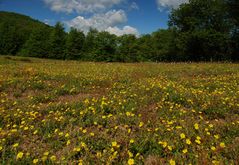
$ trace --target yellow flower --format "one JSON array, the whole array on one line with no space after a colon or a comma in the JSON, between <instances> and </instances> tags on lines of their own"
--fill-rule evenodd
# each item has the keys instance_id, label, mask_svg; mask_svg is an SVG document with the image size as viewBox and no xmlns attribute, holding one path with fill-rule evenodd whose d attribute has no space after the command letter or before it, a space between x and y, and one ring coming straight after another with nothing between
<instances>
[{"instance_id":1,"label":"yellow flower","mask_svg":"<svg viewBox=\"0 0 239 165\"><path fill-rule=\"evenodd\" d=\"M0 152L3 148L2 145L1 147L0 145Z\"/></svg>"},{"instance_id":2,"label":"yellow flower","mask_svg":"<svg viewBox=\"0 0 239 165\"><path fill-rule=\"evenodd\" d=\"M220 163L219 161L214 160L213 159L212 164L217 165L221 164Z\"/></svg>"},{"instance_id":3,"label":"yellow flower","mask_svg":"<svg viewBox=\"0 0 239 165\"><path fill-rule=\"evenodd\" d=\"M129 159L128 161L128 165L134 165L135 164L134 159Z\"/></svg>"},{"instance_id":4,"label":"yellow flower","mask_svg":"<svg viewBox=\"0 0 239 165\"><path fill-rule=\"evenodd\" d=\"M20 152L18 153L16 158L19 159L21 159L23 157L24 153L22 152Z\"/></svg>"},{"instance_id":5,"label":"yellow flower","mask_svg":"<svg viewBox=\"0 0 239 165\"><path fill-rule=\"evenodd\" d=\"M19 146L19 143L16 143L12 146L15 148Z\"/></svg>"},{"instance_id":6,"label":"yellow flower","mask_svg":"<svg viewBox=\"0 0 239 165\"><path fill-rule=\"evenodd\" d=\"M168 146L168 150L172 151L173 147L172 149L172 146Z\"/></svg>"},{"instance_id":7,"label":"yellow flower","mask_svg":"<svg viewBox=\"0 0 239 165\"><path fill-rule=\"evenodd\" d=\"M225 143L221 142L220 145L221 148L225 148Z\"/></svg>"},{"instance_id":8,"label":"yellow flower","mask_svg":"<svg viewBox=\"0 0 239 165\"><path fill-rule=\"evenodd\" d=\"M90 136L94 136L95 135L92 131L90 134Z\"/></svg>"},{"instance_id":9,"label":"yellow flower","mask_svg":"<svg viewBox=\"0 0 239 165\"><path fill-rule=\"evenodd\" d=\"M55 157L54 155L50 157L51 161L55 161L56 159L56 155Z\"/></svg>"},{"instance_id":10,"label":"yellow flower","mask_svg":"<svg viewBox=\"0 0 239 165\"><path fill-rule=\"evenodd\" d=\"M130 143L134 143L134 139L132 139L131 138Z\"/></svg>"},{"instance_id":11,"label":"yellow flower","mask_svg":"<svg viewBox=\"0 0 239 165\"><path fill-rule=\"evenodd\" d=\"M38 159L34 159L33 162L33 164L37 164L38 163Z\"/></svg>"},{"instance_id":12,"label":"yellow flower","mask_svg":"<svg viewBox=\"0 0 239 165\"><path fill-rule=\"evenodd\" d=\"M190 139L186 139L186 144L190 145L191 144L191 140Z\"/></svg>"},{"instance_id":13,"label":"yellow flower","mask_svg":"<svg viewBox=\"0 0 239 165\"><path fill-rule=\"evenodd\" d=\"M199 125L196 123L195 125L194 123L194 127L197 131L199 129Z\"/></svg>"},{"instance_id":14,"label":"yellow flower","mask_svg":"<svg viewBox=\"0 0 239 165\"><path fill-rule=\"evenodd\" d=\"M70 136L69 133L66 133L65 138L68 138Z\"/></svg>"},{"instance_id":15,"label":"yellow flower","mask_svg":"<svg viewBox=\"0 0 239 165\"><path fill-rule=\"evenodd\" d=\"M115 141L113 142L112 143L112 147L117 147L117 142Z\"/></svg>"},{"instance_id":16,"label":"yellow flower","mask_svg":"<svg viewBox=\"0 0 239 165\"><path fill-rule=\"evenodd\" d=\"M72 150L78 152L82 149L80 147L77 147Z\"/></svg>"},{"instance_id":17,"label":"yellow flower","mask_svg":"<svg viewBox=\"0 0 239 165\"><path fill-rule=\"evenodd\" d=\"M197 139L194 141L198 144L201 144L201 141L198 139Z\"/></svg>"},{"instance_id":18,"label":"yellow flower","mask_svg":"<svg viewBox=\"0 0 239 165\"><path fill-rule=\"evenodd\" d=\"M181 139L184 139L186 137L184 133L181 133L180 135Z\"/></svg>"},{"instance_id":19,"label":"yellow flower","mask_svg":"<svg viewBox=\"0 0 239 165\"><path fill-rule=\"evenodd\" d=\"M183 149L182 151L185 155L188 151L187 149Z\"/></svg>"},{"instance_id":20,"label":"yellow flower","mask_svg":"<svg viewBox=\"0 0 239 165\"><path fill-rule=\"evenodd\" d=\"M145 124L142 122L141 122L139 123L139 127L141 127Z\"/></svg>"},{"instance_id":21,"label":"yellow flower","mask_svg":"<svg viewBox=\"0 0 239 165\"><path fill-rule=\"evenodd\" d=\"M47 156L49 155L49 152L43 152L45 153L42 155Z\"/></svg>"},{"instance_id":22,"label":"yellow flower","mask_svg":"<svg viewBox=\"0 0 239 165\"><path fill-rule=\"evenodd\" d=\"M217 134L218 135L214 135L215 139L219 139L219 135Z\"/></svg>"},{"instance_id":23,"label":"yellow flower","mask_svg":"<svg viewBox=\"0 0 239 165\"><path fill-rule=\"evenodd\" d=\"M130 158L133 157L133 153L132 153L129 151L128 150L128 154Z\"/></svg>"},{"instance_id":24,"label":"yellow flower","mask_svg":"<svg viewBox=\"0 0 239 165\"><path fill-rule=\"evenodd\" d=\"M67 141L66 145L68 145L72 142L69 140L68 140Z\"/></svg>"},{"instance_id":25,"label":"yellow flower","mask_svg":"<svg viewBox=\"0 0 239 165\"><path fill-rule=\"evenodd\" d=\"M175 161L172 159L170 159L169 162L170 165L176 165Z\"/></svg>"},{"instance_id":26,"label":"yellow flower","mask_svg":"<svg viewBox=\"0 0 239 165\"><path fill-rule=\"evenodd\" d=\"M212 151L215 151L216 149L213 145L211 148Z\"/></svg>"}]
</instances>

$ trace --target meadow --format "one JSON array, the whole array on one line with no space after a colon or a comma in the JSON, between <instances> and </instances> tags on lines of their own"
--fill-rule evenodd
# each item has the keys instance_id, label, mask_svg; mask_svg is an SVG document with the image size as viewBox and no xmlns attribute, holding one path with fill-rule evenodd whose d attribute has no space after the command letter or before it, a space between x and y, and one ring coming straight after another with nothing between
<instances>
[{"instance_id":1,"label":"meadow","mask_svg":"<svg viewBox=\"0 0 239 165\"><path fill-rule=\"evenodd\" d=\"M221 63L141 63L134 64L63 61L1 56L0 61L0 164L130 164L168 164L172 165L179 164L239 164L239 64Z\"/></svg>"}]
</instances>

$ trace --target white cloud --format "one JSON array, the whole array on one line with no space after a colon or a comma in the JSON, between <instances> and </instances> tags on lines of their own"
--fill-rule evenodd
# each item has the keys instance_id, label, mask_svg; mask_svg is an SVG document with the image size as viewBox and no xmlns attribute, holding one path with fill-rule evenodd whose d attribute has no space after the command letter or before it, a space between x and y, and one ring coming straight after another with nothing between
<instances>
[{"instance_id":1,"label":"white cloud","mask_svg":"<svg viewBox=\"0 0 239 165\"><path fill-rule=\"evenodd\" d=\"M79 16L69 21L67 21L65 22L67 26L76 28L85 32L86 33L88 32L90 28L95 28L100 31L107 31L111 33L112 34L120 35L127 34L136 34L137 36L138 32L137 29L134 28L129 26L126 26L122 29L120 29L116 26L127 22L127 18L126 13L122 10L111 10L106 13L102 14L96 14L89 18L84 18L86 17Z\"/></svg>"},{"instance_id":2,"label":"white cloud","mask_svg":"<svg viewBox=\"0 0 239 165\"><path fill-rule=\"evenodd\" d=\"M65 12L70 13L74 12L81 13L94 13L100 11L102 11L115 5L117 5L121 3L126 0L43 0L51 9L51 10L59 12Z\"/></svg>"},{"instance_id":3,"label":"white cloud","mask_svg":"<svg viewBox=\"0 0 239 165\"><path fill-rule=\"evenodd\" d=\"M136 2L132 2L132 4L130 6L131 11L132 9L137 10L139 10L139 7L137 3Z\"/></svg>"},{"instance_id":4,"label":"white cloud","mask_svg":"<svg viewBox=\"0 0 239 165\"><path fill-rule=\"evenodd\" d=\"M158 7L161 11L163 8L175 8L179 7L180 4L186 3L189 1L187 0L157 0Z\"/></svg>"},{"instance_id":5,"label":"white cloud","mask_svg":"<svg viewBox=\"0 0 239 165\"><path fill-rule=\"evenodd\" d=\"M133 34L137 36L139 36L139 33L137 29L130 26L125 26L121 29L115 26L116 27L109 27L104 31L110 32L108 33L114 34L118 36L121 36L125 34Z\"/></svg>"}]
</instances>

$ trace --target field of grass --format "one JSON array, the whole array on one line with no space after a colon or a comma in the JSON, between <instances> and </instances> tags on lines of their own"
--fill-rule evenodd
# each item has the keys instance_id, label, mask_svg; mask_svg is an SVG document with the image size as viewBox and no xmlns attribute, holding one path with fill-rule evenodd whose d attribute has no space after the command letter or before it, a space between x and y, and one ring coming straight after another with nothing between
<instances>
[{"instance_id":1,"label":"field of grass","mask_svg":"<svg viewBox=\"0 0 239 165\"><path fill-rule=\"evenodd\" d=\"M193 164L239 164L239 64L199 64L194 63L190 64L182 63L175 64L153 63L126 64L114 63L92 63L69 61L59 61L9 57L0 57L0 164L53 164L57 163L74 164Z\"/></svg>"}]
</instances>

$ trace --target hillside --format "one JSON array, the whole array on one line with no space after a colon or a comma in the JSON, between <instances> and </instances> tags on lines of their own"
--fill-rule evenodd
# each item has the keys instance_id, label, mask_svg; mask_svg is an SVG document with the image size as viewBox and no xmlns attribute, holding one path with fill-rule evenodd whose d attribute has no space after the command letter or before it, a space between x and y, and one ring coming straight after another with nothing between
<instances>
[{"instance_id":1,"label":"hillside","mask_svg":"<svg viewBox=\"0 0 239 165\"><path fill-rule=\"evenodd\" d=\"M10 12L0 11L0 34L1 38L0 43L1 47L0 48L0 54L9 54L15 55L23 45L28 39L33 30L37 28L45 28L49 30L51 29L51 27L43 23L28 16Z\"/></svg>"}]
</instances>

